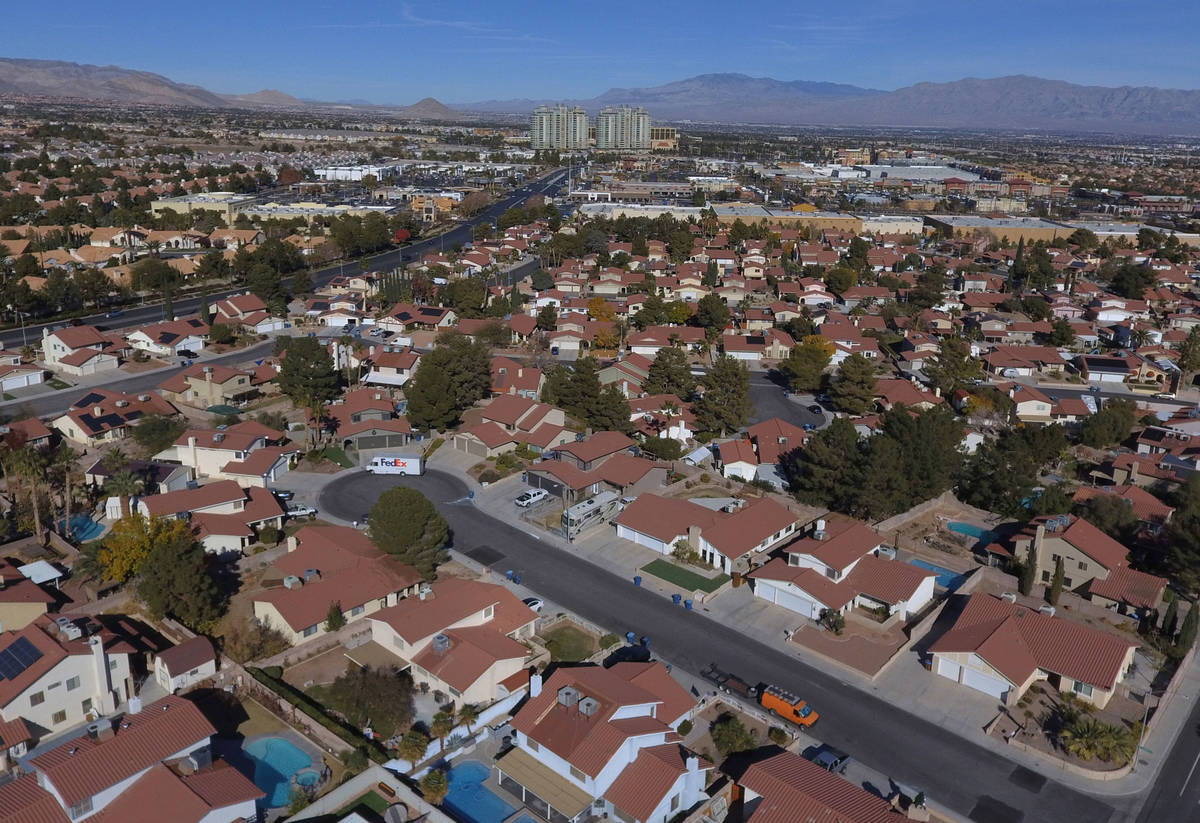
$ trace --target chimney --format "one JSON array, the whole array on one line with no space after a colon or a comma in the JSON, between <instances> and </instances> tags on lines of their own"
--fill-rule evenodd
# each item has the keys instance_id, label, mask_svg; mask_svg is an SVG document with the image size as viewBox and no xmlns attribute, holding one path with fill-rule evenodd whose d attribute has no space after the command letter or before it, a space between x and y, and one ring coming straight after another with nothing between
<instances>
[{"instance_id":1,"label":"chimney","mask_svg":"<svg viewBox=\"0 0 1200 823\"><path fill-rule=\"evenodd\" d=\"M111 684L108 658L101 637L93 636L87 640L91 650L98 701L96 708L99 713L104 715L113 713L116 709Z\"/></svg>"},{"instance_id":2,"label":"chimney","mask_svg":"<svg viewBox=\"0 0 1200 823\"><path fill-rule=\"evenodd\" d=\"M542 690L543 680L540 674L535 673L530 675L529 686L529 693L531 698L539 696Z\"/></svg>"}]
</instances>

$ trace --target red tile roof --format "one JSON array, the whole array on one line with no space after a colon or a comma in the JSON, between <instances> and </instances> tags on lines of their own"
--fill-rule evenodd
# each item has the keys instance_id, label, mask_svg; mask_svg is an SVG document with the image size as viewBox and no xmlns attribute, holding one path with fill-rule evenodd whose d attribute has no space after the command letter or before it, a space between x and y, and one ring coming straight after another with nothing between
<instances>
[{"instance_id":1,"label":"red tile roof","mask_svg":"<svg viewBox=\"0 0 1200 823\"><path fill-rule=\"evenodd\" d=\"M783 751L776 755L752 764L737 779L736 783L762 796L747 823L796 823L800 821L822 821L826 823L895 823L897 817L889 804L879 797L791 752Z\"/></svg>"},{"instance_id":2,"label":"red tile roof","mask_svg":"<svg viewBox=\"0 0 1200 823\"><path fill-rule=\"evenodd\" d=\"M106 740L92 740L86 734L33 757L32 764L54 787L68 806L74 805L134 775L191 746L207 742L216 730L194 703L179 697L169 696L146 707L139 713L126 715L114 728L114 736Z\"/></svg>"},{"instance_id":3,"label":"red tile roof","mask_svg":"<svg viewBox=\"0 0 1200 823\"><path fill-rule=\"evenodd\" d=\"M8 823L70 823L70 819L53 796L38 784L36 775L30 774L19 777L15 780L0 787L0 819Z\"/></svg>"},{"instance_id":4,"label":"red tile roof","mask_svg":"<svg viewBox=\"0 0 1200 823\"><path fill-rule=\"evenodd\" d=\"M189 671L211 661L215 660L215 654L211 641L202 636L197 636L161 652L157 656L157 661L166 667L173 676Z\"/></svg>"},{"instance_id":5,"label":"red tile roof","mask_svg":"<svg viewBox=\"0 0 1200 823\"><path fill-rule=\"evenodd\" d=\"M604 798L634 820L648 820L673 787L679 778L687 772L687 758L693 754L677 743L668 743L658 746L646 747L639 750L635 759L623 769L604 794ZM711 768L711 764L704 762L704 769Z\"/></svg>"},{"instance_id":6,"label":"red tile roof","mask_svg":"<svg viewBox=\"0 0 1200 823\"><path fill-rule=\"evenodd\" d=\"M810 555L831 568L842 570L880 545L883 541L882 537L864 523L840 515L832 514L825 517L824 539L815 539L815 520L807 536L788 545L785 550L789 553Z\"/></svg>"},{"instance_id":7,"label":"red tile roof","mask_svg":"<svg viewBox=\"0 0 1200 823\"><path fill-rule=\"evenodd\" d=\"M969 599L952 627L930 647L931 652L974 652L1014 684L1022 684L1038 668L1111 691L1119 677L1128 649L1137 645L1103 631L1059 617L1036 612L989 594L973 594Z\"/></svg>"}]
</instances>

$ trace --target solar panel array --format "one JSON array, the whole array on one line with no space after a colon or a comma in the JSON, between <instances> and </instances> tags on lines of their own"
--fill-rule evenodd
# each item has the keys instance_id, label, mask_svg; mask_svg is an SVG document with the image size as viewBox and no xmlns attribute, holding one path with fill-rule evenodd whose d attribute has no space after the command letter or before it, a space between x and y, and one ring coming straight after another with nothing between
<instances>
[{"instance_id":1,"label":"solar panel array","mask_svg":"<svg viewBox=\"0 0 1200 823\"><path fill-rule=\"evenodd\" d=\"M17 639L0 653L0 679L15 679L41 658L44 654L26 638L22 637Z\"/></svg>"}]
</instances>

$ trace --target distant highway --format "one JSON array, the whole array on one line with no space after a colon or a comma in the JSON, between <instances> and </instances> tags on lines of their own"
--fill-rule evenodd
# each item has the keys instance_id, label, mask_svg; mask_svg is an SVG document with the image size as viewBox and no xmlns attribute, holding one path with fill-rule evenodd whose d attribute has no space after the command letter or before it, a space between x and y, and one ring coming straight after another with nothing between
<instances>
[{"instance_id":1,"label":"distant highway","mask_svg":"<svg viewBox=\"0 0 1200 823\"><path fill-rule=\"evenodd\" d=\"M445 233L366 258L376 270L390 270L418 259L427 253L473 242L473 227L485 222L494 222L503 212L535 195L554 197L564 184L566 171L556 170L517 189L479 214L461 222ZM119 317L111 318L102 313L80 318L84 324L126 327L137 327L160 321L164 318L164 309L161 303L125 310ZM62 326L64 320L54 320L43 323L31 324L0 332L0 344L7 349L18 349L27 343L36 346L42 335L42 330ZM355 264L342 263L311 272L313 288L319 288ZM173 310L178 317L199 311L199 296L174 300ZM245 286L209 294L210 304L245 291Z\"/></svg>"}]
</instances>

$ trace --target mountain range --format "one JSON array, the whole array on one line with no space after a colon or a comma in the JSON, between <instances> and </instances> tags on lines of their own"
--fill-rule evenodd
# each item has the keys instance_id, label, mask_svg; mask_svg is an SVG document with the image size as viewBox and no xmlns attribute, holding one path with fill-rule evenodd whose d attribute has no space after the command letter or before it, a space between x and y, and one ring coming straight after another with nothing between
<instances>
[{"instance_id":1,"label":"mountain range","mask_svg":"<svg viewBox=\"0 0 1200 823\"><path fill-rule=\"evenodd\" d=\"M889 91L826 82L784 81L732 73L706 74L649 88L613 88L594 98L559 101L529 99L495 100L447 105L428 97L410 106L378 106L355 100L332 103L304 100L274 89L245 94L220 94L149 72L60 61L0 58L0 94L52 97L177 106L288 109L336 108L373 108L398 117L427 120L454 120L480 114L528 114L535 105L548 102L579 104L593 113L603 106L625 104L645 106L654 120L768 124L791 126L861 126L1090 132L1154 135L1200 135L1200 91L1127 86L1117 87L1088 86L1022 75L986 79L972 78L940 83L921 83Z\"/></svg>"}]
</instances>

